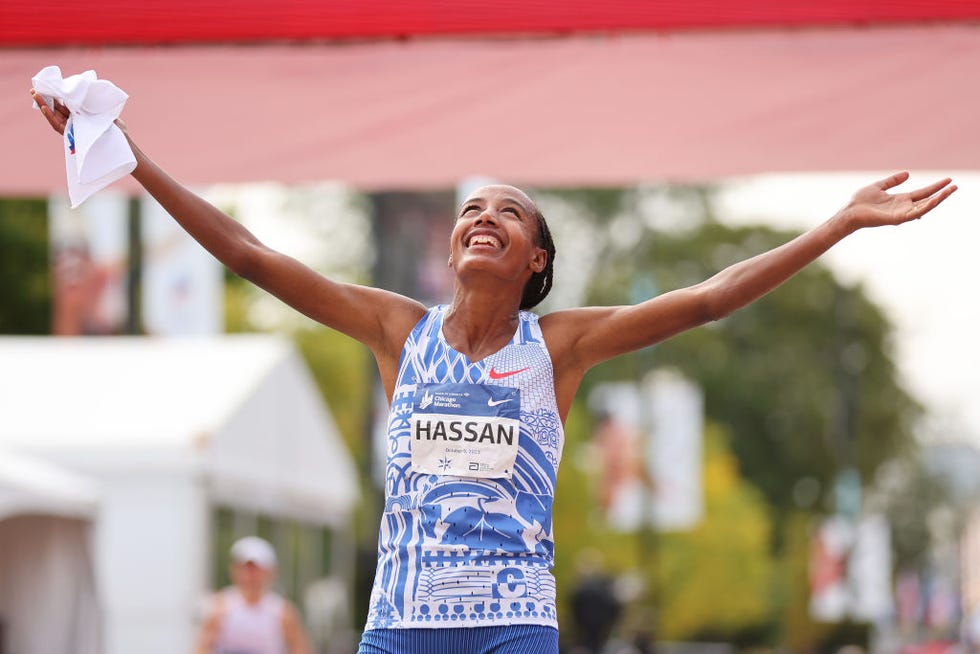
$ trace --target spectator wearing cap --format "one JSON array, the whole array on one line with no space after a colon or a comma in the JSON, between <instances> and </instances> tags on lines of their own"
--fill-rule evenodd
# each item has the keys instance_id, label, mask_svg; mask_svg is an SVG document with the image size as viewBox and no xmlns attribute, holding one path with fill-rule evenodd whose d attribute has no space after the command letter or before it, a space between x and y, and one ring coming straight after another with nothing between
<instances>
[{"instance_id":1,"label":"spectator wearing cap","mask_svg":"<svg viewBox=\"0 0 980 654\"><path fill-rule=\"evenodd\" d=\"M313 654L298 611L289 601L270 590L277 568L276 554L271 545L261 538L250 536L237 541L232 545L230 570L233 585L214 594L209 601L205 620L200 630L194 654Z\"/></svg>"}]
</instances>

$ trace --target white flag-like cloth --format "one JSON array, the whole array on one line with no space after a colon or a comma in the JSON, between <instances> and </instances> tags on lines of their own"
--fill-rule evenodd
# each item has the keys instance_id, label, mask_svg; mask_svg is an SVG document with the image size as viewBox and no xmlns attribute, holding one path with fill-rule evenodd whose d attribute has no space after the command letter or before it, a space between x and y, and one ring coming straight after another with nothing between
<instances>
[{"instance_id":1,"label":"white flag-like cloth","mask_svg":"<svg viewBox=\"0 0 980 654\"><path fill-rule=\"evenodd\" d=\"M52 110L55 98L69 109L70 115L64 134L64 145L69 198L73 209L91 195L132 172L136 166L136 160L124 134L114 123L121 113L129 96L110 81L99 79L93 69L63 79L59 66L47 66L31 79L33 86Z\"/></svg>"}]
</instances>

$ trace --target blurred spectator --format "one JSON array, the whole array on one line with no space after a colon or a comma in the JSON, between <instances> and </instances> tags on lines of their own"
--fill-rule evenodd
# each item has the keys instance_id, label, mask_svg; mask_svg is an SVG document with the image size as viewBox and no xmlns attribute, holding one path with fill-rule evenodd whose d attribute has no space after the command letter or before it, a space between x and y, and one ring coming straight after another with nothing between
<instances>
[{"instance_id":1,"label":"blurred spectator","mask_svg":"<svg viewBox=\"0 0 980 654\"><path fill-rule=\"evenodd\" d=\"M210 600L206 618L198 637L195 654L312 654L308 638L297 610L289 601L270 590L277 568L275 551L268 542L258 537L250 536L236 541L231 548L231 577L234 585L215 594Z\"/></svg>"},{"instance_id":2,"label":"blurred spectator","mask_svg":"<svg viewBox=\"0 0 980 654\"><path fill-rule=\"evenodd\" d=\"M598 654L602 651L614 625L620 616L622 607L614 592L613 581L602 569L601 555L593 550L586 550L579 556L579 568L580 578L572 596L572 610L582 648L590 654Z\"/></svg>"}]
</instances>

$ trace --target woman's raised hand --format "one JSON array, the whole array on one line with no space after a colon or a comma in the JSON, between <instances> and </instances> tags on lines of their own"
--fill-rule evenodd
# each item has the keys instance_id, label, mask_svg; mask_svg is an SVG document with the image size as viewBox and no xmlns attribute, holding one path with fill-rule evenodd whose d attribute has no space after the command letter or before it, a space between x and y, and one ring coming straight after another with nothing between
<instances>
[{"instance_id":1,"label":"woman's raised hand","mask_svg":"<svg viewBox=\"0 0 980 654\"><path fill-rule=\"evenodd\" d=\"M853 229L886 225L896 225L920 218L940 204L957 189L949 177L911 192L890 194L888 190L906 181L909 176L909 172L901 172L863 188L856 193L842 212Z\"/></svg>"},{"instance_id":2,"label":"woman's raised hand","mask_svg":"<svg viewBox=\"0 0 980 654\"><path fill-rule=\"evenodd\" d=\"M39 107L42 114L54 130L60 134L64 134L70 113L67 107L54 99L54 108L49 107L45 99L32 88L30 92L31 96Z\"/></svg>"}]
</instances>

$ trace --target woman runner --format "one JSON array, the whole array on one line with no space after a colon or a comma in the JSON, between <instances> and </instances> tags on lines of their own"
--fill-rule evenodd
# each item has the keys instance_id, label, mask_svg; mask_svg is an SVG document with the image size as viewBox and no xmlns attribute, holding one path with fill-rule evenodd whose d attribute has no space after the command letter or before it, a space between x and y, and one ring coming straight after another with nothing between
<instances>
[{"instance_id":1,"label":"woman runner","mask_svg":"<svg viewBox=\"0 0 980 654\"><path fill-rule=\"evenodd\" d=\"M829 220L779 247L732 266L697 285L668 292L635 305L574 308L539 316L529 312L550 292L556 252L547 224L530 196L513 186L495 185L477 189L461 204L449 243L448 264L456 277L451 303L428 309L412 299L380 289L331 281L292 258L266 247L241 225L176 182L141 151L127 134L138 164L131 175L206 249L230 269L308 316L365 344L373 353L390 404L385 502L379 537L378 567L359 653L558 654L551 514L564 422L584 374L601 361L651 345L692 328L724 317L774 289L845 237L861 228L900 224L924 216L957 190L948 178L907 193L887 193L909 177L901 172L863 188ZM69 112L57 102L52 110L36 95L41 112L56 131L63 134Z\"/></svg>"}]
</instances>

